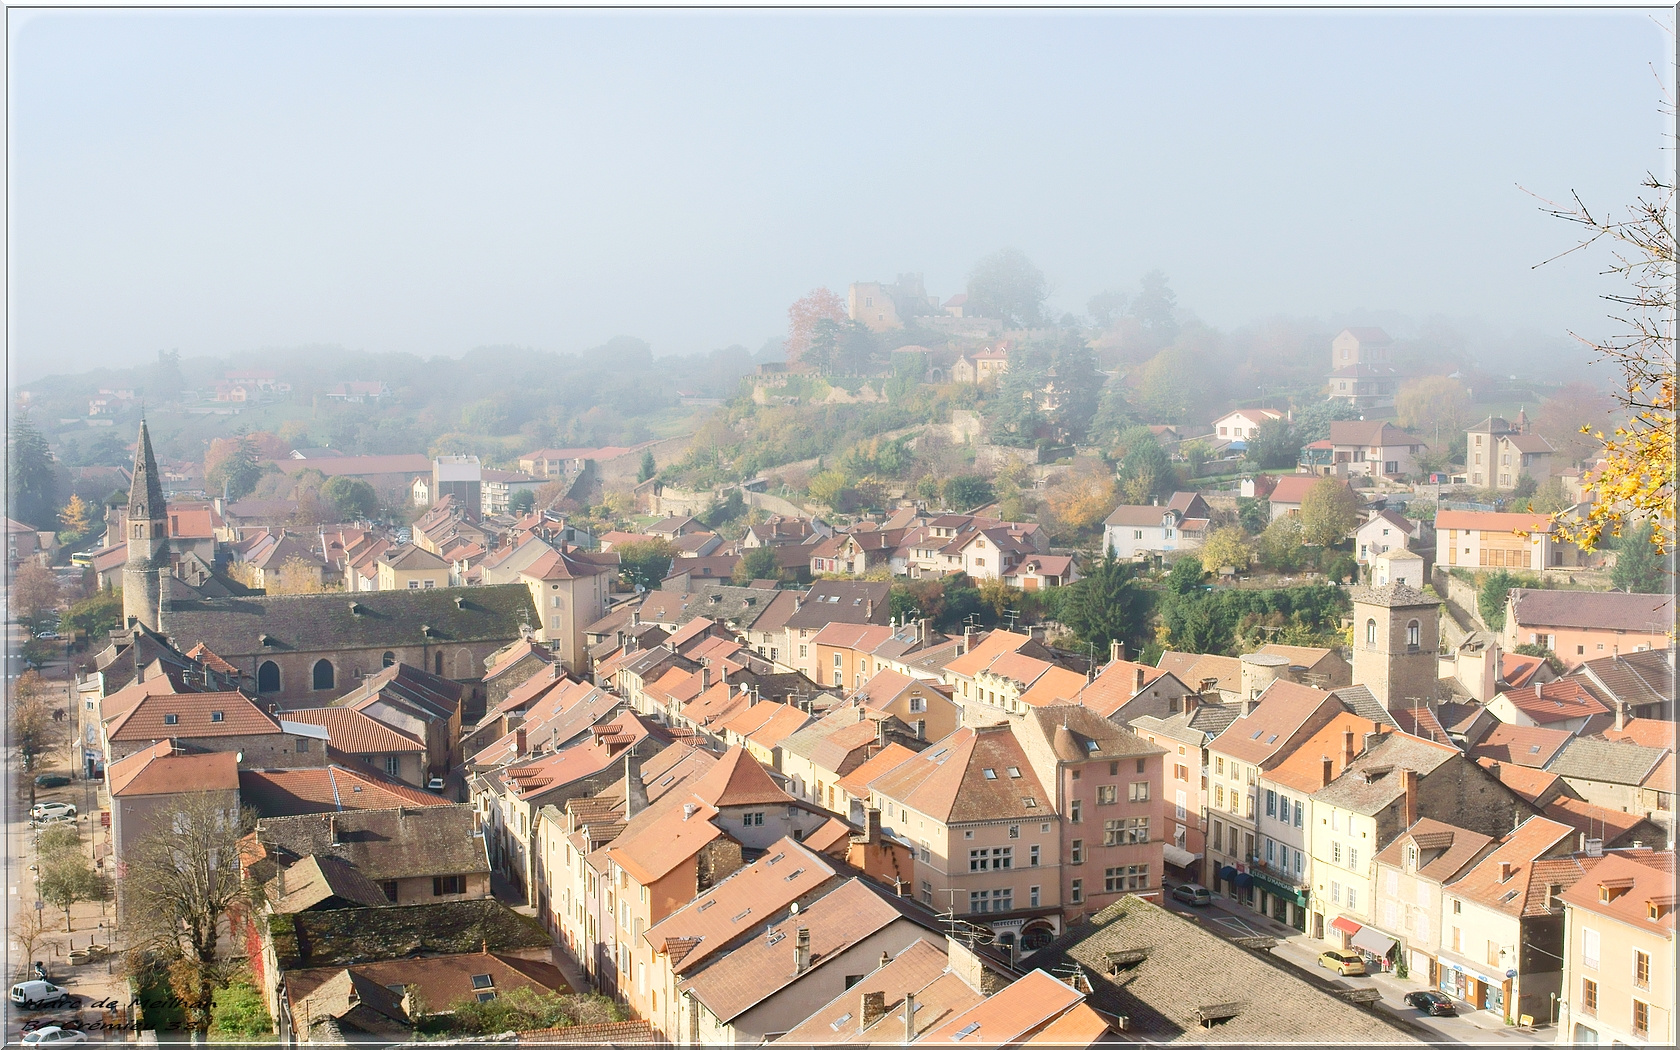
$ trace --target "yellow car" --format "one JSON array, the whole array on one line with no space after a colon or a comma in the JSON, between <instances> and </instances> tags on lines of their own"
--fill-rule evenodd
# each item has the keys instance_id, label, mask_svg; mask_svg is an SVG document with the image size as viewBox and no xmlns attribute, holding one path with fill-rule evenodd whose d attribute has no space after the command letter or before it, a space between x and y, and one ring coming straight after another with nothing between
<instances>
[{"instance_id":1,"label":"yellow car","mask_svg":"<svg viewBox=\"0 0 1680 1050\"><path fill-rule=\"evenodd\" d=\"M1318 965L1335 971L1342 976L1361 976L1366 974L1366 968L1361 958L1353 953L1336 950L1327 950L1318 957Z\"/></svg>"}]
</instances>

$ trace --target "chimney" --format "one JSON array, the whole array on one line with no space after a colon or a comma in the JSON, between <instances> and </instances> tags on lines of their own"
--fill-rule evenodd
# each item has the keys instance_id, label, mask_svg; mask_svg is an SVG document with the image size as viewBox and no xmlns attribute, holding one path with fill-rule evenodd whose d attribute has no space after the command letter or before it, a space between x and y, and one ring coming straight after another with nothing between
<instances>
[{"instance_id":1,"label":"chimney","mask_svg":"<svg viewBox=\"0 0 1680 1050\"><path fill-rule=\"evenodd\" d=\"M866 600L865 606L866 622L873 620L873 612L874 604L872 598Z\"/></svg>"},{"instance_id":2,"label":"chimney","mask_svg":"<svg viewBox=\"0 0 1680 1050\"><path fill-rule=\"evenodd\" d=\"M1617 700L1615 703L1615 717L1614 728L1619 731L1625 728L1627 717L1632 706L1624 701Z\"/></svg>"},{"instance_id":3,"label":"chimney","mask_svg":"<svg viewBox=\"0 0 1680 1050\"><path fill-rule=\"evenodd\" d=\"M884 749L887 745L887 719L884 717L876 720L877 736L877 746Z\"/></svg>"},{"instance_id":4,"label":"chimney","mask_svg":"<svg viewBox=\"0 0 1680 1050\"><path fill-rule=\"evenodd\" d=\"M329 814L329 819L328 826L330 841L335 844L340 843L340 832L338 827L336 815Z\"/></svg>"},{"instance_id":5,"label":"chimney","mask_svg":"<svg viewBox=\"0 0 1680 1050\"><path fill-rule=\"evenodd\" d=\"M862 994L859 1012L860 1024L860 1029L866 1029L886 1014L886 999L884 991L870 991Z\"/></svg>"},{"instance_id":6,"label":"chimney","mask_svg":"<svg viewBox=\"0 0 1680 1050\"><path fill-rule=\"evenodd\" d=\"M797 612L801 608L802 602L802 596L796 594L793 599L794 611Z\"/></svg>"},{"instance_id":7,"label":"chimney","mask_svg":"<svg viewBox=\"0 0 1680 1050\"><path fill-rule=\"evenodd\" d=\"M639 626L641 622L640 617L639 608L631 610L630 615L630 625L634 627Z\"/></svg>"},{"instance_id":8,"label":"chimney","mask_svg":"<svg viewBox=\"0 0 1680 1050\"><path fill-rule=\"evenodd\" d=\"M1343 741L1343 768L1345 769L1351 766L1355 757L1354 743L1355 735L1352 727L1344 728Z\"/></svg>"},{"instance_id":9,"label":"chimney","mask_svg":"<svg viewBox=\"0 0 1680 1050\"><path fill-rule=\"evenodd\" d=\"M1198 694L1186 694L1182 699L1182 710L1187 714L1191 714L1195 710L1199 703L1200 698Z\"/></svg>"},{"instance_id":10,"label":"chimney","mask_svg":"<svg viewBox=\"0 0 1680 1050\"><path fill-rule=\"evenodd\" d=\"M1333 766L1332 759L1327 755L1321 757L1322 766L1321 769L1321 787L1326 786L1334 779L1333 774Z\"/></svg>"},{"instance_id":11,"label":"chimney","mask_svg":"<svg viewBox=\"0 0 1680 1050\"><path fill-rule=\"evenodd\" d=\"M904 999L904 1010L903 1014L904 1026L904 1043L908 1044L913 1041L915 1033L914 1019L916 1007L915 994L906 992Z\"/></svg>"},{"instance_id":12,"label":"chimney","mask_svg":"<svg viewBox=\"0 0 1680 1050\"><path fill-rule=\"evenodd\" d=\"M697 805L693 803L685 803L683 807L683 820L686 821L693 817L697 810Z\"/></svg>"},{"instance_id":13,"label":"chimney","mask_svg":"<svg viewBox=\"0 0 1680 1050\"><path fill-rule=\"evenodd\" d=\"M522 756L527 754L528 739L526 730L522 727L515 730L515 753Z\"/></svg>"},{"instance_id":14,"label":"chimney","mask_svg":"<svg viewBox=\"0 0 1680 1050\"><path fill-rule=\"evenodd\" d=\"M711 669L708 663L704 663L700 670L701 686L702 692L710 689L712 683L711 678Z\"/></svg>"},{"instance_id":15,"label":"chimney","mask_svg":"<svg viewBox=\"0 0 1680 1050\"><path fill-rule=\"evenodd\" d=\"M1501 765L1496 759L1488 764L1487 769L1488 773L1496 779L1500 777Z\"/></svg>"},{"instance_id":16,"label":"chimney","mask_svg":"<svg viewBox=\"0 0 1680 1050\"><path fill-rule=\"evenodd\" d=\"M889 952L884 950L878 964L878 968L883 967L889 964L891 960L891 956Z\"/></svg>"},{"instance_id":17,"label":"chimney","mask_svg":"<svg viewBox=\"0 0 1680 1050\"><path fill-rule=\"evenodd\" d=\"M881 837L881 810L877 807L869 807L866 811L866 844L872 848L879 846Z\"/></svg>"},{"instance_id":18,"label":"chimney","mask_svg":"<svg viewBox=\"0 0 1680 1050\"><path fill-rule=\"evenodd\" d=\"M1499 881L1502 883L1509 881L1513 873L1513 864L1509 861L1501 861L1499 867Z\"/></svg>"},{"instance_id":19,"label":"chimney","mask_svg":"<svg viewBox=\"0 0 1680 1050\"><path fill-rule=\"evenodd\" d=\"M1408 828L1414 825L1418 819L1419 774L1415 769L1404 769L1401 771L1404 797L1404 826Z\"/></svg>"},{"instance_id":20,"label":"chimney","mask_svg":"<svg viewBox=\"0 0 1680 1050\"><path fill-rule=\"evenodd\" d=\"M1134 694L1141 692L1145 684L1145 667L1139 666L1135 671Z\"/></svg>"},{"instance_id":21,"label":"chimney","mask_svg":"<svg viewBox=\"0 0 1680 1050\"><path fill-rule=\"evenodd\" d=\"M795 974L802 973L809 969L811 959L810 932L808 927L800 926L795 932Z\"/></svg>"},{"instance_id":22,"label":"chimney","mask_svg":"<svg viewBox=\"0 0 1680 1050\"><path fill-rule=\"evenodd\" d=\"M1119 639L1111 639L1109 658L1111 663L1120 661L1124 659L1124 643Z\"/></svg>"},{"instance_id":23,"label":"chimney","mask_svg":"<svg viewBox=\"0 0 1680 1050\"><path fill-rule=\"evenodd\" d=\"M928 617L923 617L917 620L916 628L917 632L916 637L918 642L924 644L926 643L930 621Z\"/></svg>"},{"instance_id":24,"label":"chimney","mask_svg":"<svg viewBox=\"0 0 1680 1050\"><path fill-rule=\"evenodd\" d=\"M1367 752L1380 742L1382 735L1380 730L1364 734L1363 743L1363 750Z\"/></svg>"},{"instance_id":25,"label":"chimney","mask_svg":"<svg viewBox=\"0 0 1680 1050\"><path fill-rule=\"evenodd\" d=\"M962 653L967 653L973 650L973 638L974 630L971 625L965 625L963 640Z\"/></svg>"}]
</instances>

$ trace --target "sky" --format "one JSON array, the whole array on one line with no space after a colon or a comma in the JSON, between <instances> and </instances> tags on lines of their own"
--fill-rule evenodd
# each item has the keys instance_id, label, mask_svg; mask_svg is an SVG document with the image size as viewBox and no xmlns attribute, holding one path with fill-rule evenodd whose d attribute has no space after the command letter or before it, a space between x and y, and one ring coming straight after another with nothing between
<instances>
[{"instance_id":1,"label":"sky","mask_svg":"<svg viewBox=\"0 0 1680 1050\"><path fill-rule=\"evenodd\" d=\"M1130 292L1148 269L1165 270L1183 306L1220 328L1271 317L1455 316L1548 338L1603 326L1601 259L1578 255L1535 269L1575 240L1528 192L1613 209L1631 201L1645 172L1673 168L1661 104L1674 65L1664 12L725 12L9 11L9 27L9 354L13 384L51 373L141 363L170 347L189 357L305 345L454 355L479 346L518 345L573 353L631 334L665 355L760 343L785 330L787 305L810 290L920 271L930 295L960 293L975 261L1005 245L1021 248L1047 275L1058 315L1110 287Z\"/></svg>"}]
</instances>

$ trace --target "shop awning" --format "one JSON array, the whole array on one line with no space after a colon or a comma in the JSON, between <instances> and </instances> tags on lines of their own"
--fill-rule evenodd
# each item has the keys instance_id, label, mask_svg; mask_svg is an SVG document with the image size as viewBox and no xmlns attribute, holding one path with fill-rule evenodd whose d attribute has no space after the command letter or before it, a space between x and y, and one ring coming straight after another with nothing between
<instances>
[{"instance_id":1,"label":"shop awning","mask_svg":"<svg viewBox=\"0 0 1680 1050\"><path fill-rule=\"evenodd\" d=\"M1331 928L1349 935L1353 935L1358 933L1362 929L1361 925L1344 916L1339 916L1330 923Z\"/></svg>"},{"instance_id":2,"label":"shop awning","mask_svg":"<svg viewBox=\"0 0 1680 1050\"><path fill-rule=\"evenodd\" d=\"M1352 937L1350 943L1352 947L1368 952L1379 957L1386 957L1396 944L1396 940L1370 927L1362 927Z\"/></svg>"},{"instance_id":3,"label":"shop awning","mask_svg":"<svg viewBox=\"0 0 1680 1050\"><path fill-rule=\"evenodd\" d=\"M1234 880L1238 872L1233 866L1227 865L1219 869L1219 877L1224 880L1229 881Z\"/></svg>"},{"instance_id":4,"label":"shop awning","mask_svg":"<svg viewBox=\"0 0 1680 1050\"><path fill-rule=\"evenodd\" d=\"M1253 877L1245 872L1238 872L1233 880L1235 885L1240 888L1246 888L1254 883Z\"/></svg>"},{"instance_id":5,"label":"shop awning","mask_svg":"<svg viewBox=\"0 0 1680 1050\"><path fill-rule=\"evenodd\" d=\"M1257 871L1252 874L1255 884L1272 895L1288 900L1292 900L1299 906L1306 907L1307 899L1305 886L1298 888L1272 877L1266 873Z\"/></svg>"},{"instance_id":6,"label":"shop awning","mask_svg":"<svg viewBox=\"0 0 1680 1050\"><path fill-rule=\"evenodd\" d=\"M1166 863L1173 866L1183 868L1189 867L1201 858L1201 854L1196 854L1169 843L1165 843L1163 847L1163 856Z\"/></svg>"}]
</instances>

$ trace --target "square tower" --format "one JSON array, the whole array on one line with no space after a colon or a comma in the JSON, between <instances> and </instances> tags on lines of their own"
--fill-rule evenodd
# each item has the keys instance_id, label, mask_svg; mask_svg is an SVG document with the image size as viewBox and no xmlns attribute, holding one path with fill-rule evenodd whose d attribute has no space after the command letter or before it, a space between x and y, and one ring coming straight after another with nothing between
<instances>
[{"instance_id":1,"label":"square tower","mask_svg":"<svg viewBox=\"0 0 1680 1050\"><path fill-rule=\"evenodd\" d=\"M1438 683L1439 603L1407 584L1391 584L1375 588L1356 590L1353 594L1353 683L1366 685L1387 710L1434 705Z\"/></svg>"}]
</instances>

